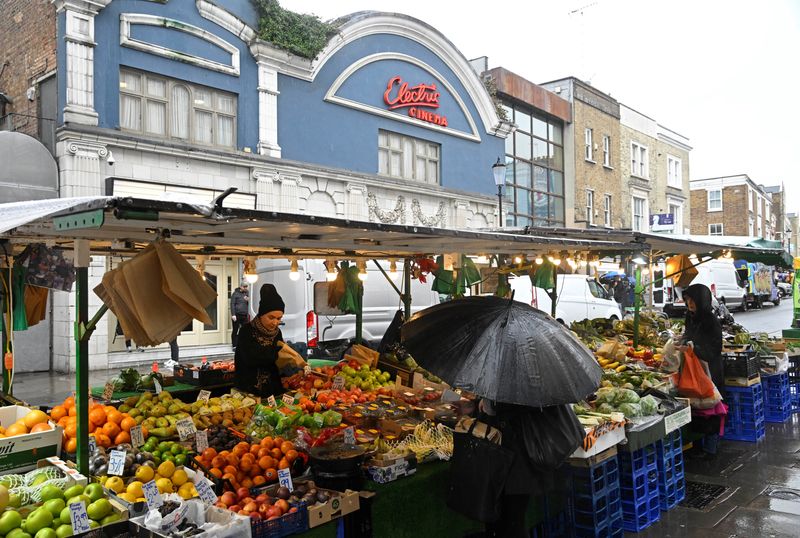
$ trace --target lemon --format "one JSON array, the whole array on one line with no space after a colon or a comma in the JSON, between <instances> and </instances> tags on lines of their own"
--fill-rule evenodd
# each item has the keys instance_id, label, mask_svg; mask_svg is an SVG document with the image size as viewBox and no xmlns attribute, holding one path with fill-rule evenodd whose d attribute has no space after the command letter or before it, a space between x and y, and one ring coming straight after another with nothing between
<instances>
[{"instance_id":1,"label":"lemon","mask_svg":"<svg viewBox=\"0 0 800 538\"><path fill-rule=\"evenodd\" d=\"M106 481L108 480L108 476L104 475L98 478L98 480L101 485L105 485Z\"/></svg>"},{"instance_id":2,"label":"lemon","mask_svg":"<svg viewBox=\"0 0 800 538\"><path fill-rule=\"evenodd\" d=\"M136 502L146 502L146 498L142 497L140 497L136 499Z\"/></svg>"},{"instance_id":3,"label":"lemon","mask_svg":"<svg viewBox=\"0 0 800 538\"><path fill-rule=\"evenodd\" d=\"M156 485L160 493L172 493L174 490L172 483L168 478L161 478L156 481Z\"/></svg>"},{"instance_id":4,"label":"lemon","mask_svg":"<svg viewBox=\"0 0 800 538\"><path fill-rule=\"evenodd\" d=\"M105 484L105 487L113 491L118 494L125 491L125 486L124 482L122 478L118 476L112 476L108 478Z\"/></svg>"},{"instance_id":5,"label":"lemon","mask_svg":"<svg viewBox=\"0 0 800 538\"><path fill-rule=\"evenodd\" d=\"M135 474L136 479L142 483L148 482L154 478L155 471L150 467L145 465L141 465L137 470Z\"/></svg>"},{"instance_id":6,"label":"lemon","mask_svg":"<svg viewBox=\"0 0 800 538\"><path fill-rule=\"evenodd\" d=\"M171 478L173 484L178 487L182 486L187 483L188 479L188 475L184 469L176 469Z\"/></svg>"},{"instance_id":7,"label":"lemon","mask_svg":"<svg viewBox=\"0 0 800 538\"><path fill-rule=\"evenodd\" d=\"M128 492L123 492L118 495L120 498L130 503L132 503L136 502L137 497L134 495Z\"/></svg>"},{"instance_id":8,"label":"lemon","mask_svg":"<svg viewBox=\"0 0 800 538\"><path fill-rule=\"evenodd\" d=\"M192 490L193 489L191 483L186 483L178 489L178 495L185 500L190 499L194 497Z\"/></svg>"},{"instance_id":9,"label":"lemon","mask_svg":"<svg viewBox=\"0 0 800 538\"><path fill-rule=\"evenodd\" d=\"M173 462L166 460L161 463L158 467L157 471L162 477L167 478L171 478L175 470L175 466Z\"/></svg>"},{"instance_id":10,"label":"lemon","mask_svg":"<svg viewBox=\"0 0 800 538\"><path fill-rule=\"evenodd\" d=\"M143 486L142 482L138 481L133 481L129 483L126 489L127 494L131 495L135 498L142 497L144 496L143 490Z\"/></svg>"}]
</instances>

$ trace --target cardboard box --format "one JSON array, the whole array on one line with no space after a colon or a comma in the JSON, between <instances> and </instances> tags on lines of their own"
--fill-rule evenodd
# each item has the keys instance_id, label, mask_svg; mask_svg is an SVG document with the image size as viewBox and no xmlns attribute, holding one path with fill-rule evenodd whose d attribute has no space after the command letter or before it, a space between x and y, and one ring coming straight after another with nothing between
<instances>
[{"instance_id":1,"label":"cardboard box","mask_svg":"<svg viewBox=\"0 0 800 538\"><path fill-rule=\"evenodd\" d=\"M409 476L415 473L417 469L417 461L415 455L412 453L404 457L400 457L389 459L384 458L370 460L366 466L366 471L371 480L377 483L387 483L398 479L405 476Z\"/></svg>"},{"instance_id":2,"label":"cardboard box","mask_svg":"<svg viewBox=\"0 0 800 538\"><path fill-rule=\"evenodd\" d=\"M586 428L586 435L582 446L575 450L570 458L577 458L581 459L593 457L617 445L626 439L625 422L608 422L592 428Z\"/></svg>"},{"instance_id":3,"label":"cardboard box","mask_svg":"<svg viewBox=\"0 0 800 538\"><path fill-rule=\"evenodd\" d=\"M73 462L61 460L59 457L54 456L46 458L37 462L37 468L45 468L43 467L53 466L64 472L68 481L67 487L74 485L87 485L89 481L87 477L78 472L76 466Z\"/></svg>"},{"instance_id":4,"label":"cardboard box","mask_svg":"<svg viewBox=\"0 0 800 538\"><path fill-rule=\"evenodd\" d=\"M579 467L591 467L617 456L618 451L616 445L615 445L595 455L583 458L571 457L567 460L567 463L572 466Z\"/></svg>"},{"instance_id":5,"label":"cardboard box","mask_svg":"<svg viewBox=\"0 0 800 538\"><path fill-rule=\"evenodd\" d=\"M63 428L52 423L54 430L22 435L0 439L0 474L16 473L28 471L36 468L39 460L50 457L54 457L60 455L63 432ZM0 425L6 428L29 413L31 409L21 406L8 406L0 408Z\"/></svg>"},{"instance_id":6,"label":"cardboard box","mask_svg":"<svg viewBox=\"0 0 800 538\"><path fill-rule=\"evenodd\" d=\"M743 387L747 387L755 385L761 382L760 375L755 375L757 376L747 378L745 377L724 377L724 383L726 386Z\"/></svg>"},{"instance_id":7,"label":"cardboard box","mask_svg":"<svg viewBox=\"0 0 800 538\"><path fill-rule=\"evenodd\" d=\"M313 528L358 510L360 505L359 500L359 493L351 490L347 490L343 493L338 494L325 503L308 507L309 527Z\"/></svg>"}]
</instances>

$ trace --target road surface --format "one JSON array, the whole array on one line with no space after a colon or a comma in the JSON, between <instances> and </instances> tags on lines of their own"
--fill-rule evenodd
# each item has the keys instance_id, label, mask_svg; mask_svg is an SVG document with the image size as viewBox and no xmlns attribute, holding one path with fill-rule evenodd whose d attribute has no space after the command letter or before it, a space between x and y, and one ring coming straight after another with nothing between
<instances>
[{"instance_id":1,"label":"road surface","mask_svg":"<svg viewBox=\"0 0 800 538\"><path fill-rule=\"evenodd\" d=\"M765 303L762 309L745 312L734 311L733 314L735 321L743 326L750 332L766 332L773 336L780 336L783 329L790 328L792 320L792 305L791 298L787 297L776 307L769 303Z\"/></svg>"}]
</instances>

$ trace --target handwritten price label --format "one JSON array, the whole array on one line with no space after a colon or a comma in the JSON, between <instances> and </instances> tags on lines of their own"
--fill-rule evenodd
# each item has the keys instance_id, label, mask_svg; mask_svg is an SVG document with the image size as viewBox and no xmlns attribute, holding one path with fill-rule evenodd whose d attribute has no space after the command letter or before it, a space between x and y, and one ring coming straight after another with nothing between
<instances>
[{"instance_id":1,"label":"handwritten price label","mask_svg":"<svg viewBox=\"0 0 800 538\"><path fill-rule=\"evenodd\" d=\"M152 480L143 484L142 487L147 505L149 510L155 510L163 505L163 499L154 480Z\"/></svg>"},{"instance_id":2,"label":"handwritten price label","mask_svg":"<svg viewBox=\"0 0 800 538\"><path fill-rule=\"evenodd\" d=\"M345 444L354 445L356 441L355 440L354 429L351 427L349 427L344 430L343 435L344 442Z\"/></svg>"},{"instance_id":3,"label":"handwritten price label","mask_svg":"<svg viewBox=\"0 0 800 538\"><path fill-rule=\"evenodd\" d=\"M344 377L338 375L334 377L332 384L332 389L335 390L339 390L343 389L345 384L345 380Z\"/></svg>"},{"instance_id":4,"label":"handwritten price label","mask_svg":"<svg viewBox=\"0 0 800 538\"><path fill-rule=\"evenodd\" d=\"M274 395L270 395L267 400L269 406L272 407L276 407L277 405L276 399L275 399Z\"/></svg>"},{"instance_id":5,"label":"handwritten price label","mask_svg":"<svg viewBox=\"0 0 800 538\"><path fill-rule=\"evenodd\" d=\"M293 405L294 403L294 398L292 395L288 394L283 394L282 399L283 403L287 405Z\"/></svg>"},{"instance_id":6,"label":"handwritten price label","mask_svg":"<svg viewBox=\"0 0 800 538\"><path fill-rule=\"evenodd\" d=\"M196 400L197 402L203 401L207 403L210 397L211 393L209 390L200 390Z\"/></svg>"},{"instance_id":7,"label":"handwritten price label","mask_svg":"<svg viewBox=\"0 0 800 538\"><path fill-rule=\"evenodd\" d=\"M137 448L145 444L145 442L141 424L131 428L130 433L132 447Z\"/></svg>"},{"instance_id":8,"label":"handwritten price label","mask_svg":"<svg viewBox=\"0 0 800 538\"><path fill-rule=\"evenodd\" d=\"M111 450L110 453L108 468L108 474L111 475L121 476L124 474L124 470L126 455L126 451L122 450Z\"/></svg>"},{"instance_id":9,"label":"handwritten price label","mask_svg":"<svg viewBox=\"0 0 800 538\"><path fill-rule=\"evenodd\" d=\"M96 452L96 448L97 448L95 437L91 436L90 435L88 446L89 454L92 455Z\"/></svg>"},{"instance_id":10,"label":"handwritten price label","mask_svg":"<svg viewBox=\"0 0 800 538\"><path fill-rule=\"evenodd\" d=\"M195 478L195 487L201 500L207 505L211 505L217 502L218 497L214 492L211 487L208 480L200 473L198 473Z\"/></svg>"},{"instance_id":11,"label":"handwritten price label","mask_svg":"<svg viewBox=\"0 0 800 538\"><path fill-rule=\"evenodd\" d=\"M71 525L73 530L73 534L77 534L87 532L90 530L89 520L83 501L69 504Z\"/></svg>"},{"instance_id":12,"label":"handwritten price label","mask_svg":"<svg viewBox=\"0 0 800 538\"><path fill-rule=\"evenodd\" d=\"M156 394L160 394L162 391L163 390L161 385L158 379L153 378L154 384L154 389Z\"/></svg>"},{"instance_id":13,"label":"handwritten price label","mask_svg":"<svg viewBox=\"0 0 800 538\"><path fill-rule=\"evenodd\" d=\"M202 452L208 448L208 437L206 431L197 431L195 436L196 448L198 454L202 453Z\"/></svg>"},{"instance_id":14,"label":"handwritten price label","mask_svg":"<svg viewBox=\"0 0 800 538\"><path fill-rule=\"evenodd\" d=\"M111 399L113 395L115 386L113 381L109 381L104 385L104 390L102 394L102 398L105 400L111 400Z\"/></svg>"},{"instance_id":15,"label":"handwritten price label","mask_svg":"<svg viewBox=\"0 0 800 538\"><path fill-rule=\"evenodd\" d=\"M191 418L185 418L176 422L176 426L179 437L181 441L185 441L195 435L197 431L194 423Z\"/></svg>"},{"instance_id":16,"label":"handwritten price label","mask_svg":"<svg viewBox=\"0 0 800 538\"><path fill-rule=\"evenodd\" d=\"M289 469L279 469L278 472L279 483L280 485L288 488L290 492L293 491L293 485L291 475Z\"/></svg>"}]
</instances>

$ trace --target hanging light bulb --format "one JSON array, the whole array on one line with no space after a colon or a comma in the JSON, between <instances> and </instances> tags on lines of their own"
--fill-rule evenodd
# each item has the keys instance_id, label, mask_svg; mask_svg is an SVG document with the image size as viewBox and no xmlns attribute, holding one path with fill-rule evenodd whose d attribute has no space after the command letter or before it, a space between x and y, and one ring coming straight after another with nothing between
<instances>
[{"instance_id":1,"label":"hanging light bulb","mask_svg":"<svg viewBox=\"0 0 800 538\"><path fill-rule=\"evenodd\" d=\"M542 265L544 261L544 260L541 255L540 255L536 257L535 260L536 265Z\"/></svg>"},{"instance_id":2,"label":"hanging light bulb","mask_svg":"<svg viewBox=\"0 0 800 538\"><path fill-rule=\"evenodd\" d=\"M555 265L560 265L561 261L561 259L557 256L549 256L548 258L550 262L554 264Z\"/></svg>"},{"instance_id":3,"label":"hanging light bulb","mask_svg":"<svg viewBox=\"0 0 800 538\"><path fill-rule=\"evenodd\" d=\"M514 263L518 265L522 264L523 260L522 256L519 255L514 258Z\"/></svg>"},{"instance_id":4,"label":"hanging light bulb","mask_svg":"<svg viewBox=\"0 0 800 538\"><path fill-rule=\"evenodd\" d=\"M396 273L397 273L397 265L395 260L391 258L390 263L389 272L393 274Z\"/></svg>"},{"instance_id":5,"label":"hanging light bulb","mask_svg":"<svg viewBox=\"0 0 800 538\"><path fill-rule=\"evenodd\" d=\"M244 279L250 284L254 284L258 279L258 275L256 271L256 263L254 257L246 257L244 261L243 272Z\"/></svg>"},{"instance_id":6,"label":"hanging light bulb","mask_svg":"<svg viewBox=\"0 0 800 538\"><path fill-rule=\"evenodd\" d=\"M206 256L198 256L196 257L197 263L197 268L198 272L203 280L206 280L205 272L205 268Z\"/></svg>"},{"instance_id":7,"label":"hanging light bulb","mask_svg":"<svg viewBox=\"0 0 800 538\"><path fill-rule=\"evenodd\" d=\"M332 260L325 260L326 274L326 280L330 282L331 281L335 281L337 277L336 262Z\"/></svg>"},{"instance_id":8,"label":"hanging light bulb","mask_svg":"<svg viewBox=\"0 0 800 538\"><path fill-rule=\"evenodd\" d=\"M296 281L300 279L299 269L297 260L291 260L290 271L289 276L290 280L295 281Z\"/></svg>"},{"instance_id":9,"label":"hanging light bulb","mask_svg":"<svg viewBox=\"0 0 800 538\"><path fill-rule=\"evenodd\" d=\"M588 264L589 262L585 259L580 259L578 262L579 266L583 268L585 268Z\"/></svg>"},{"instance_id":10,"label":"hanging light bulb","mask_svg":"<svg viewBox=\"0 0 800 538\"><path fill-rule=\"evenodd\" d=\"M368 277L367 271L366 268L366 262L362 261L358 261L357 266L359 270L358 277L361 281L366 281Z\"/></svg>"}]
</instances>

